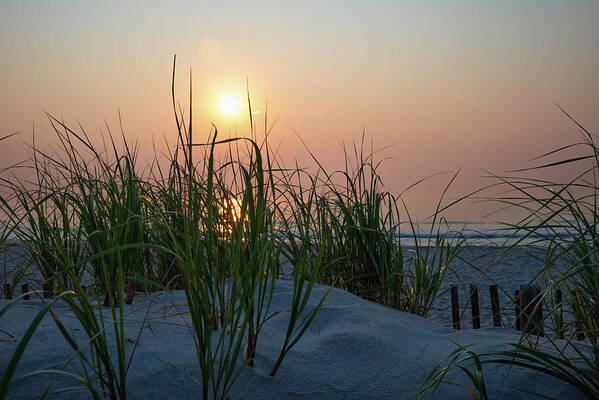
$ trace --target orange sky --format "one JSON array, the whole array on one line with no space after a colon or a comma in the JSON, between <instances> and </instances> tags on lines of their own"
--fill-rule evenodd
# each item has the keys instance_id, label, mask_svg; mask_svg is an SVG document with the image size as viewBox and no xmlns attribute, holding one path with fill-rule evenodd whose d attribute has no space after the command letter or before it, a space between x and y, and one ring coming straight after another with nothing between
<instances>
[{"instance_id":1,"label":"orange sky","mask_svg":"<svg viewBox=\"0 0 599 400\"><path fill-rule=\"evenodd\" d=\"M218 97L225 92L244 96L247 77L255 109L261 112L268 101L270 120L278 119L271 141L282 142L281 155L288 160L310 161L293 131L297 131L314 152L330 169L341 165L340 143L359 139L363 128L378 147L394 145L383 154L391 157L382 170L385 184L396 193L420 178L435 172L464 170L452 193L456 196L485 183L477 177L483 169L499 172L524 166L531 157L577 139L576 129L553 104L557 101L592 132L599 132L599 2L595 1L427 1L225 2L102 2L102 6L80 1L39 2L3 1L0 5L0 136L19 130L23 133L0 147L3 165L26 157L22 140L29 141L34 122L39 145L51 145L52 139L44 110L70 123L81 122L90 135L98 134L105 120L116 129L120 109L128 137L140 139L144 151L151 151L151 138L176 140L170 95L170 79L173 54L178 54L178 90L181 102L186 103L189 67L193 70L195 104L193 111L195 128L207 134L212 121L224 132L248 133L247 116L227 120L217 113ZM433 180L413 197L427 199L438 195L446 177Z\"/></svg>"}]
</instances>

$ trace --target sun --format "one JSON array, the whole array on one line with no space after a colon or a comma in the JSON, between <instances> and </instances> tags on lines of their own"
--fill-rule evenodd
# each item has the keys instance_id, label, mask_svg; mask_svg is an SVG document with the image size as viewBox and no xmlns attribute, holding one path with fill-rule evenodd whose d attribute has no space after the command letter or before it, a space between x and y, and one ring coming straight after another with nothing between
<instances>
[{"instance_id":1,"label":"sun","mask_svg":"<svg viewBox=\"0 0 599 400\"><path fill-rule=\"evenodd\" d=\"M235 95L231 94L225 94L220 97L218 105L220 111L223 116L228 117L236 117L241 110L241 102L239 98Z\"/></svg>"}]
</instances>

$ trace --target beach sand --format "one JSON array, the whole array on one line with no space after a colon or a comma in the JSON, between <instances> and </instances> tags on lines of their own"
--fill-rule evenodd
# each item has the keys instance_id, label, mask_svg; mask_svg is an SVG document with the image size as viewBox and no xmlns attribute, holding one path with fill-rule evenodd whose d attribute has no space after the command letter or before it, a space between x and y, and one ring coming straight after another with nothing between
<instances>
[{"instance_id":1,"label":"beach sand","mask_svg":"<svg viewBox=\"0 0 599 400\"><path fill-rule=\"evenodd\" d=\"M363 300L341 289L333 289L309 330L287 356L275 377L267 376L278 355L287 328L288 312L279 313L266 324L259 340L255 369L245 368L229 395L233 399L394 399L413 398L427 375L440 360L456 348L456 344L480 343L473 348L481 351L505 348L505 343L519 342L517 331L504 328L489 328L455 331L446 326L451 324L451 312L434 311L429 320ZM178 291L170 293L160 292L148 297L139 297L125 308L127 325L128 353L133 352L134 342L145 315L150 310L128 374L128 395L130 399L177 399L201 397L200 372L191 331L189 318L181 315L186 309L185 293ZM53 398L67 399L90 398L83 389L71 390L78 385L74 379L46 374L20 379L23 375L38 370L59 368L73 353L60 334L50 316L46 316L26 350L15 374L15 382L10 388L7 399L29 399L40 395L49 383L55 378L51 391L58 393ZM526 391L539 392L557 398L580 398L575 390L549 377L539 375L531 376L529 371L513 368L506 377L507 367L486 364L485 377L488 391L494 399L530 399ZM527 255L513 254L494 266L494 271L506 286L523 283L540 268L540 264L532 265ZM39 298L20 302L0 319L1 328L19 339L43 303ZM275 295L270 312L289 310L293 282L281 280L276 283ZM55 313L84 346L86 338L67 307L55 307ZM433 398L470 398L465 390L455 385L442 384ZM0 371L4 370L16 345L12 343L0 343ZM313 307L328 288L317 286L309 304ZM493 257L485 248L473 248L476 256ZM450 380L468 384L464 375L456 373ZM464 275L476 281L479 277L462 265ZM66 370L77 371L79 363L75 361ZM443 297L436 306L440 311L446 301ZM479 279L480 286L488 282Z\"/></svg>"}]
</instances>

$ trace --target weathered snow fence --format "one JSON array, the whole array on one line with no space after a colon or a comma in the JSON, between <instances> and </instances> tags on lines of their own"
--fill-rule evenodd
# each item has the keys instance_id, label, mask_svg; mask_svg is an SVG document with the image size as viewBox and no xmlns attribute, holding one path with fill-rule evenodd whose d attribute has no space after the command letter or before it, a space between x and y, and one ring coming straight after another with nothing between
<instances>
[{"instance_id":1,"label":"weathered snow fence","mask_svg":"<svg viewBox=\"0 0 599 400\"><path fill-rule=\"evenodd\" d=\"M519 289L515 290L514 301L514 326L516 330L539 336L544 336L543 321L543 308L540 288L535 285L521 285ZM558 289L554 292L551 302L551 311L553 315L556 336L563 339L563 319L562 292ZM504 321L500 306L498 285L489 285L489 292L493 327L509 326ZM481 315L478 290L477 285L470 283L469 288L469 302L472 313L472 329L479 329L481 325ZM453 329L461 329L460 307L458 289L457 285L451 285L450 290L451 295L452 323ZM577 327L578 338L582 340L583 335ZM574 304L576 301L575 294L571 294Z\"/></svg>"}]
</instances>

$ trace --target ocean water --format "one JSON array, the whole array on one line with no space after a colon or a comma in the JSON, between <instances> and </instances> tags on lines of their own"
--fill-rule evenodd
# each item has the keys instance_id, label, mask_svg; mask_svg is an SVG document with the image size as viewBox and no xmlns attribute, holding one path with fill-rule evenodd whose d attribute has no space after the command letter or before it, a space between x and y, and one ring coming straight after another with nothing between
<instances>
[{"instance_id":1,"label":"ocean water","mask_svg":"<svg viewBox=\"0 0 599 400\"><path fill-rule=\"evenodd\" d=\"M551 238L557 235L564 239L571 237L571 233L563 227L549 229L545 228L532 231L517 229L505 224L494 222L470 221L443 221L442 223L420 222L414 228L407 222L401 223L399 237L402 244L414 245L414 237L417 236L420 240L420 244L426 245L429 240L432 245L436 237L441 236L454 240L463 239L470 245L477 246L507 246L515 244L544 246L545 239Z\"/></svg>"},{"instance_id":2,"label":"ocean water","mask_svg":"<svg viewBox=\"0 0 599 400\"><path fill-rule=\"evenodd\" d=\"M514 244L543 246L545 239L552 238L557 234L564 239L568 239L571 235L566 228L538 229L533 232L517 229L505 224L494 222L470 221L444 221L434 223L428 222L415 222L413 226L407 222L401 222L397 236L403 245L411 246L415 244L415 236L419 239L420 245L434 245L434 240L441 235L450 240L464 240L471 246L508 246ZM15 234L11 232L6 239L13 240L17 239ZM0 235L2 232L2 224L0 220Z\"/></svg>"}]
</instances>

